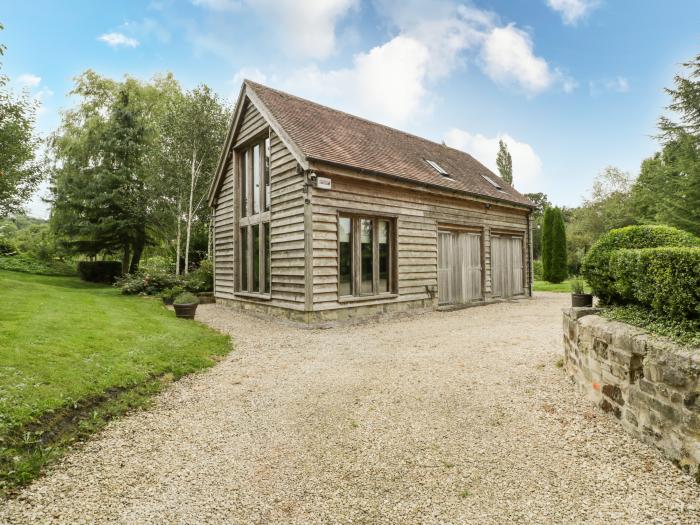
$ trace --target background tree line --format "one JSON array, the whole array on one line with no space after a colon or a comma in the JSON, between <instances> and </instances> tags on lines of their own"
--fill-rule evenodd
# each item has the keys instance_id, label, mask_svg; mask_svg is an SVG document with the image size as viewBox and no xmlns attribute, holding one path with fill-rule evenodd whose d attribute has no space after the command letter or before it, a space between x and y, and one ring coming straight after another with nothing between
<instances>
[{"instance_id":1,"label":"background tree line","mask_svg":"<svg viewBox=\"0 0 700 525\"><path fill-rule=\"evenodd\" d=\"M667 224L700 236L700 54L682 65L685 71L674 77L673 87L666 90L672 100L667 109L676 119L665 115L660 118L658 124L661 149L649 158L643 160L637 177L611 166L604 169L595 179L590 194L578 208L561 208L566 227L568 271L570 275L578 275L583 256L600 236L611 229L643 224ZM529 193L528 197L537 205L533 215L535 234L533 238L535 259L539 259L542 253L541 233L544 225L545 210L552 206L545 193Z\"/></svg>"},{"instance_id":2,"label":"background tree line","mask_svg":"<svg viewBox=\"0 0 700 525\"><path fill-rule=\"evenodd\" d=\"M51 229L72 252L91 257L121 255L123 273L136 273L145 250L163 254L176 261L175 272L187 272L192 262L196 262L207 254L209 214L205 201L226 133L230 110L213 91L204 85L184 91L170 73L145 83L127 76L122 82L106 78L88 70L77 78L71 94L79 97L79 104L63 113L61 127L50 137L51 167Z\"/></svg>"}]
</instances>

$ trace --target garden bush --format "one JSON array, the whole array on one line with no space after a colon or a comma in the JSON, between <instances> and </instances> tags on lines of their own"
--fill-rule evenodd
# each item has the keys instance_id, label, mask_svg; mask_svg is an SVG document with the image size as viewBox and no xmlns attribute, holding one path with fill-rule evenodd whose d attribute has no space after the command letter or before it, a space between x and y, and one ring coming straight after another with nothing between
<instances>
[{"instance_id":1,"label":"garden bush","mask_svg":"<svg viewBox=\"0 0 700 525\"><path fill-rule=\"evenodd\" d=\"M599 238L589 251L583 261L582 268L582 273L595 294L604 304L623 302L630 299L629 293L622 284L619 291L610 268L610 258L615 251L623 249L635 249L665 247L695 247L700 246L700 239L687 232L666 226L646 226L633 226L612 230Z\"/></svg>"},{"instance_id":2,"label":"garden bush","mask_svg":"<svg viewBox=\"0 0 700 525\"><path fill-rule=\"evenodd\" d=\"M54 276L75 276L76 272L74 267L62 261L54 260L43 261L26 254L18 254L11 256L0 256L0 269L5 270L32 274Z\"/></svg>"},{"instance_id":3,"label":"garden bush","mask_svg":"<svg viewBox=\"0 0 700 525\"><path fill-rule=\"evenodd\" d=\"M122 275L122 263L119 261L80 261L77 265L77 269L78 273L83 280L91 282L111 284L115 282L117 278Z\"/></svg>"},{"instance_id":4,"label":"garden bush","mask_svg":"<svg viewBox=\"0 0 700 525\"><path fill-rule=\"evenodd\" d=\"M700 248L668 247L618 250L611 254L609 266L617 294L624 302L633 302L652 309L659 314L673 318L694 319L700 317Z\"/></svg>"},{"instance_id":5,"label":"garden bush","mask_svg":"<svg viewBox=\"0 0 700 525\"><path fill-rule=\"evenodd\" d=\"M133 274L128 274L117 280L115 286L120 287L123 294L132 295L140 294L145 295L156 295L160 294L167 289L182 285L181 280L173 274L166 272L140 272Z\"/></svg>"},{"instance_id":6,"label":"garden bush","mask_svg":"<svg viewBox=\"0 0 700 525\"><path fill-rule=\"evenodd\" d=\"M533 260L533 269L534 279L537 280L542 280L543 278L543 265L541 260Z\"/></svg>"},{"instance_id":7,"label":"garden bush","mask_svg":"<svg viewBox=\"0 0 700 525\"><path fill-rule=\"evenodd\" d=\"M174 305L180 305L199 304L199 298L192 293L188 292L184 292L177 296L174 300Z\"/></svg>"},{"instance_id":8,"label":"garden bush","mask_svg":"<svg viewBox=\"0 0 700 525\"><path fill-rule=\"evenodd\" d=\"M11 256L17 254L17 249L13 242L1 236L0 237L0 256Z\"/></svg>"},{"instance_id":9,"label":"garden bush","mask_svg":"<svg viewBox=\"0 0 700 525\"><path fill-rule=\"evenodd\" d=\"M188 291L196 293L213 291L213 266L210 259L203 259L200 263L199 268L190 272L185 278L185 287Z\"/></svg>"}]
</instances>

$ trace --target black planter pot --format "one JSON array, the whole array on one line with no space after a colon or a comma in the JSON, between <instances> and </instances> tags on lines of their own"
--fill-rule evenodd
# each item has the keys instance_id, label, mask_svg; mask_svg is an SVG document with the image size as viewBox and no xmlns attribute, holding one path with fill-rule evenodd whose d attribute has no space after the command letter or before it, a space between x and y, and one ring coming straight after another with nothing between
<instances>
[{"instance_id":1,"label":"black planter pot","mask_svg":"<svg viewBox=\"0 0 700 525\"><path fill-rule=\"evenodd\" d=\"M174 300L172 297L168 298L166 297L162 297L163 303L166 305L173 305Z\"/></svg>"},{"instance_id":2,"label":"black planter pot","mask_svg":"<svg viewBox=\"0 0 700 525\"><path fill-rule=\"evenodd\" d=\"M579 294L571 293L572 301L572 307L592 307L593 301L593 294Z\"/></svg>"},{"instance_id":3,"label":"black planter pot","mask_svg":"<svg viewBox=\"0 0 700 525\"><path fill-rule=\"evenodd\" d=\"M194 303L194 304L173 304L175 311L176 317L180 318L189 319L194 319L196 311L198 304Z\"/></svg>"}]
</instances>

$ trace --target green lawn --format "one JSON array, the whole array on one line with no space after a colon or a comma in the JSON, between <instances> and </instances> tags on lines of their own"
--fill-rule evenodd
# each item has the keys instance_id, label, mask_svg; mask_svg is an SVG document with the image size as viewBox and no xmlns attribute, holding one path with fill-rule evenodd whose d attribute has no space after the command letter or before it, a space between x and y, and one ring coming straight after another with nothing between
<instances>
[{"instance_id":1,"label":"green lawn","mask_svg":"<svg viewBox=\"0 0 700 525\"><path fill-rule=\"evenodd\" d=\"M550 292L571 293L571 279L563 281L562 283L551 283L546 281L538 280L534 280L533 290L536 292ZM586 291L590 293L590 288L586 285Z\"/></svg>"},{"instance_id":2,"label":"green lawn","mask_svg":"<svg viewBox=\"0 0 700 525\"><path fill-rule=\"evenodd\" d=\"M172 379L212 365L216 358L230 351L229 339L196 322L176 319L157 299L123 296L115 288L89 284L72 277L52 277L0 271L0 417L0 493L15 485L25 483L38 474L44 465L59 455L66 444L87 435L102 426L106 420L134 407L143 405L150 394Z\"/></svg>"}]
</instances>

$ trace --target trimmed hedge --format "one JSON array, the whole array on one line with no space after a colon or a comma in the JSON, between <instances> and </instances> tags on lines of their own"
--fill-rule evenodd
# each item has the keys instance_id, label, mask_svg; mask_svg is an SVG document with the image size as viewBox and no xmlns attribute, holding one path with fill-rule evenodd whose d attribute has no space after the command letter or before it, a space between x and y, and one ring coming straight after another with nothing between
<instances>
[{"instance_id":1,"label":"trimmed hedge","mask_svg":"<svg viewBox=\"0 0 700 525\"><path fill-rule=\"evenodd\" d=\"M617 294L623 301L637 303L650 308L660 314L672 318L694 319L700 317L700 248L663 247L659 248L617 250L611 254L609 267Z\"/></svg>"},{"instance_id":2,"label":"trimmed hedge","mask_svg":"<svg viewBox=\"0 0 700 525\"><path fill-rule=\"evenodd\" d=\"M78 273L83 280L91 282L111 284L115 282L117 278L122 275L122 263L119 261L79 261L77 267Z\"/></svg>"},{"instance_id":3,"label":"trimmed hedge","mask_svg":"<svg viewBox=\"0 0 700 525\"><path fill-rule=\"evenodd\" d=\"M700 247L700 239L687 232L666 226L646 226L633 226L612 230L600 237L585 256L582 266L582 273L596 295L605 303L625 302L630 300L630 292L622 284L618 287L615 282L615 277L611 272L610 259L617 250L626 249L638 249L664 247Z\"/></svg>"}]
</instances>

